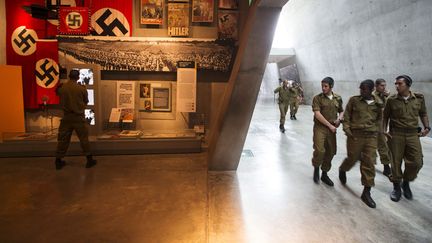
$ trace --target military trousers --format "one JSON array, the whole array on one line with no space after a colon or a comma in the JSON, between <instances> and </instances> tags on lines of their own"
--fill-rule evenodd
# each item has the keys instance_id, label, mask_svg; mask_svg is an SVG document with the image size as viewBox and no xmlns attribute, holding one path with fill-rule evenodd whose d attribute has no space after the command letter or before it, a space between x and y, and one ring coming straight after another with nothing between
<instances>
[{"instance_id":1,"label":"military trousers","mask_svg":"<svg viewBox=\"0 0 432 243\"><path fill-rule=\"evenodd\" d=\"M378 137L378 151L381 162L383 165L387 165L390 164L391 158L391 153L390 153L388 145L386 136L383 134L379 134Z\"/></svg>"},{"instance_id":2,"label":"military trousers","mask_svg":"<svg viewBox=\"0 0 432 243\"><path fill-rule=\"evenodd\" d=\"M287 102L281 102L279 103L280 117L280 125L284 125L285 123L286 115L289 108L289 103Z\"/></svg>"},{"instance_id":3,"label":"military trousers","mask_svg":"<svg viewBox=\"0 0 432 243\"><path fill-rule=\"evenodd\" d=\"M392 132L391 134L392 138L388 141L390 150L392 154L391 166L392 170L392 181L397 183L402 181L402 179L406 181L412 181L416 178L418 173L423 165L423 157L421 144L417 133L413 132ZM406 162L404 164L405 169L402 173L402 161Z\"/></svg>"},{"instance_id":4,"label":"military trousers","mask_svg":"<svg viewBox=\"0 0 432 243\"><path fill-rule=\"evenodd\" d=\"M361 181L362 185L369 187L374 186L375 170L376 157L377 143L377 134L354 134L355 135L347 137L347 156L342 163L339 169L342 171L348 171L354 166L356 162L360 160L360 165Z\"/></svg>"},{"instance_id":5,"label":"military trousers","mask_svg":"<svg viewBox=\"0 0 432 243\"><path fill-rule=\"evenodd\" d=\"M84 116L76 115L68 115L61 119L60 123L57 141L58 141L56 153L56 158L63 158L66 153L70 143L73 131L75 131L80 141L80 144L84 154L89 155L91 154L90 149L90 145L88 137L88 125L85 120Z\"/></svg>"},{"instance_id":6,"label":"military trousers","mask_svg":"<svg viewBox=\"0 0 432 243\"><path fill-rule=\"evenodd\" d=\"M295 99L291 99L290 102L290 115L292 116L296 115L297 111L298 111L299 103L300 103L298 99L296 97Z\"/></svg>"},{"instance_id":7,"label":"military trousers","mask_svg":"<svg viewBox=\"0 0 432 243\"><path fill-rule=\"evenodd\" d=\"M315 123L313 130L313 149L314 149L312 161L312 165L315 167L321 167L322 171L328 172L331 168L331 162L333 158L337 151L336 140L336 134L332 132L326 127L323 125L316 125Z\"/></svg>"}]
</instances>

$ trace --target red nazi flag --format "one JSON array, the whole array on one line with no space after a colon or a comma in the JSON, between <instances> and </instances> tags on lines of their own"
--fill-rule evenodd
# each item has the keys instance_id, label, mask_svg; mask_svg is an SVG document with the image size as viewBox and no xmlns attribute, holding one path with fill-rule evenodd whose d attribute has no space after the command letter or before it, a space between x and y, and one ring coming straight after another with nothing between
<instances>
[{"instance_id":1,"label":"red nazi flag","mask_svg":"<svg viewBox=\"0 0 432 243\"><path fill-rule=\"evenodd\" d=\"M132 36L132 0L126 0L122 1L114 0L85 0L84 6L90 8L91 16L91 26L93 35L108 36Z\"/></svg>"},{"instance_id":2,"label":"red nazi flag","mask_svg":"<svg viewBox=\"0 0 432 243\"><path fill-rule=\"evenodd\" d=\"M46 105L47 104L59 104L59 98L56 94L56 89L59 84L59 77L60 75L58 61L58 44L57 40L37 40L36 62L34 71L35 81L37 88L37 103Z\"/></svg>"},{"instance_id":3,"label":"red nazi flag","mask_svg":"<svg viewBox=\"0 0 432 243\"><path fill-rule=\"evenodd\" d=\"M61 7L59 11L59 33L66 35L85 35L89 34L89 9L85 7Z\"/></svg>"}]
</instances>

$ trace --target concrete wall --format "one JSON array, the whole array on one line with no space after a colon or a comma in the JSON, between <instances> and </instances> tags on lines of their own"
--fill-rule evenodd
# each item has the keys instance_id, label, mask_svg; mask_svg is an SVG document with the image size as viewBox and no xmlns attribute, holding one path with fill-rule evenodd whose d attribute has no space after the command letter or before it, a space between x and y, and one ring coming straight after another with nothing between
<instances>
[{"instance_id":1,"label":"concrete wall","mask_svg":"<svg viewBox=\"0 0 432 243\"><path fill-rule=\"evenodd\" d=\"M0 0L0 51L0 65L2 64L6 64L6 40L6 23L5 18L6 20L5 9L5 0Z\"/></svg>"},{"instance_id":2,"label":"concrete wall","mask_svg":"<svg viewBox=\"0 0 432 243\"><path fill-rule=\"evenodd\" d=\"M395 77L402 73L410 75L414 80L413 90L421 91L426 95L430 114L432 114L432 47L431 43L432 39L432 0L374 0L368 1L334 0L321 1L313 0L290 0L285 6L281 14L281 20L286 21L284 30L286 47L294 48L296 52L296 60L300 74L300 78L305 89L306 101L310 103L312 96L320 91L320 80L326 76L331 76L336 80L335 91L341 94L346 102L348 97L358 93L358 82L365 79L385 78L388 82L390 92L396 92L393 83Z\"/></svg>"}]
</instances>

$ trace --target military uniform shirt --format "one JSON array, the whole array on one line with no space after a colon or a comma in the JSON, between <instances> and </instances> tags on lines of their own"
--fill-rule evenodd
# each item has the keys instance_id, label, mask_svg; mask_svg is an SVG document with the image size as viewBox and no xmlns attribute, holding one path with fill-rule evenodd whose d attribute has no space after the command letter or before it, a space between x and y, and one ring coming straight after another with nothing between
<instances>
[{"instance_id":1,"label":"military uniform shirt","mask_svg":"<svg viewBox=\"0 0 432 243\"><path fill-rule=\"evenodd\" d=\"M289 88L284 89L283 87L279 87L274 90L274 93L278 93L279 95L278 103L284 103L289 102L290 96Z\"/></svg>"},{"instance_id":2,"label":"military uniform shirt","mask_svg":"<svg viewBox=\"0 0 432 243\"><path fill-rule=\"evenodd\" d=\"M65 115L69 114L84 115L84 110L88 102L88 95L85 86L80 85L73 81L69 81L61 86L58 91L58 95L60 96L60 103Z\"/></svg>"},{"instance_id":3,"label":"military uniform shirt","mask_svg":"<svg viewBox=\"0 0 432 243\"><path fill-rule=\"evenodd\" d=\"M299 88L298 88L293 87L289 88L289 90L291 98L296 98L300 95L300 91Z\"/></svg>"},{"instance_id":4,"label":"military uniform shirt","mask_svg":"<svg viewBox=\"0 0 432 243\"><path fill-rule=\"evenodd\" d=\"M343 112L342 101L342 97L337 94L333 93L333 98L331 99L322 93L317 95L313 98L312 105L312 109L315 113L315 111L320 111L324 118L331 123L333 123L337 118L339 113ZM322 123L317 120L314 116L314 120L315 124L320 124Z\"/></svg>"},{"instance_id":5,"label":"military uniform shirt","mask_svg":"<svg viewBox=\"0 0 432 243\"><path fill-rule=\"evenodd\" d=\"M388 97L387 102L385 106L384 113L384 120L390 119L390 128L416 129L417 129L418 125L418 118L426 117L427 113L424 96L421 94L410 92L409 98L406 100L401 96L399 94L395 94Z\"/></svg>"},{"instance_id":6,"label":"military uniform shirt","mask_svg":"<svg viewBox=\"0 0 432 243\"><path fill-rule=\"evenodd\" d=\"M376 91L373 91L373 96L379 99L380 102L384 105L385 105L386 101L388 97L389 96L383 93L380 93Z\"/></svg>"},{"instance_id":7,"label":"military uniform shirt","mask_svg":"<svg viewBox=\"0 0 432 243\"><path fill-rule=\"evenodd\" d=\"M382 117L382 113L383 103L379 99L375 97L372 103L368 104L364 98L359 95L350 98L345 109L343 126L344 130L350 129L351 131L360 130L363 132L378 132L380 127Z\"/></svg>"}]
</instances>

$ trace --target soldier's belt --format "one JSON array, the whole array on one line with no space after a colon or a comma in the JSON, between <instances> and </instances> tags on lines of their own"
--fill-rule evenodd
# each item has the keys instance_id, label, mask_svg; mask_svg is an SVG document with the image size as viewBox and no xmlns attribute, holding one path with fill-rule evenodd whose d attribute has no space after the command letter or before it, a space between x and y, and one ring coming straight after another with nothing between
<instances>
[{"instance_id":1,"label":"soldier's belt","mask_svg":"<svg viewBox=\"0 0 432 243\"><path fill-rule=\"evenodd\" d=\"M418 132L417 128L396 128L394 127L390 129L391 132L402 133L418 133Z\"/></svg>"},{"instance_id":2,"label":"soldier's belt","mask_svg":"<svg viewBox=\"0 0 432 243\"><path fill-rule=\"evenodd\" d=\"M353 130L351 131L353 135L358 136L376 136L378 135L378 131L365 131L357 130Z\"/></svg>"}]
</instances>

